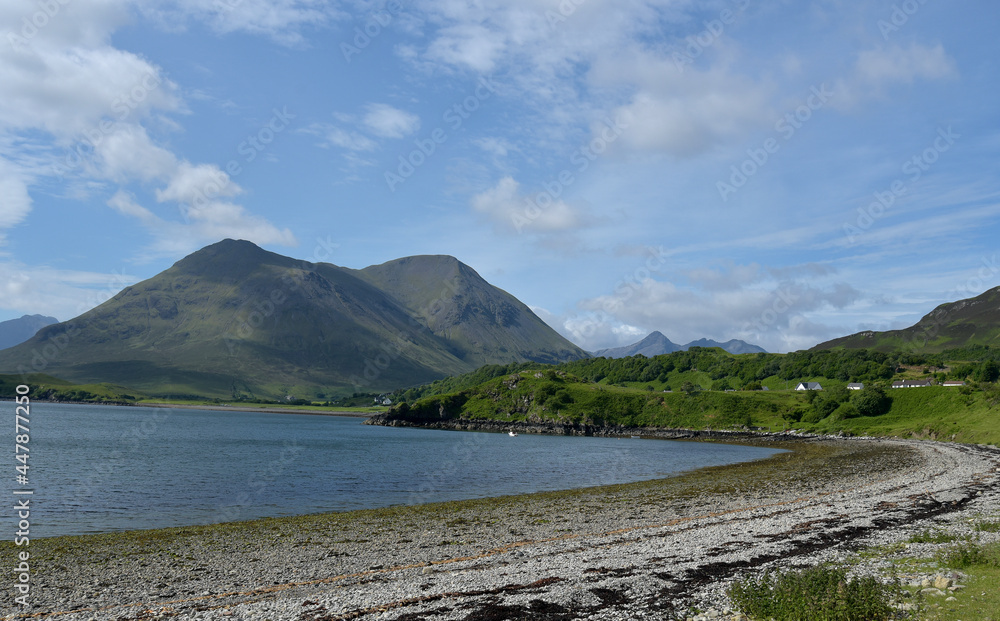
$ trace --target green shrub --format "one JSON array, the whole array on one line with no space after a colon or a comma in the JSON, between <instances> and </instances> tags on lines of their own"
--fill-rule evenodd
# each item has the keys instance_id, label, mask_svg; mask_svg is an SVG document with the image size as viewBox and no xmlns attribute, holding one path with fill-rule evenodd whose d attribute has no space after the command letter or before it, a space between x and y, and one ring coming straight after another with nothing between
<instances>
[{"instance_id":1,"label":"green shrub","mask_svg":"<svg viewBox=\"0 0 1000 621\"><path fill-rule=\"evenodd\" d=\"M939 553L938 560L950 568L961 569L975 566L1000 567L1000 544L993 544L985 545L974 542L962 542L948 548Z\"/></svg>"},{"instance_id":2,"label":"green shrub","mask_svg":"<svg viewBox=\"0 0 1000 621\"><path fill-rule=\"evenodd\" d=\"M978 532L1000 532L1000 521L983 521L981 522L977 522L974 526L974 530Z\"/></svg>"},{"instance_id":3,"label":"green shrub","mask_svg":"<svg viewBox=\"0 0 1000 621\"><path fill-rule=\"evenodd\" d=\"M820 422L826 416L823 412L815 409L811 409L811 410L802 415L800 420L804 423L810 423L812 424Z\"/></svg>"},{"instance_id":4,"label":"green shrub","mask_svg":"<svg viewBox=\"0 0 1000 621\"><path fill-rule=\"evenodd\" d=\"M777 572L768 571L757 577L749 577L731 586L728 593L734 605L743 613L754 619L773 619L777 621L874 621L891 619L894 611L892 603L901 591L898 584L885 585L870 577L848 579L846 569L819 566L806 569Z\"/></svg>"},{"instance_id":5,"label":"green shrub","mask_svg":"<svg viewBox=\"0 0 1000 621\"><path fill-rule=\"evenodd\" d=\"M861 416L878 416L887 413L892 405L892 399L880 386L866 386L862 390L854 392L850 399L852 404Z\"/></svg>"}]
</instances>

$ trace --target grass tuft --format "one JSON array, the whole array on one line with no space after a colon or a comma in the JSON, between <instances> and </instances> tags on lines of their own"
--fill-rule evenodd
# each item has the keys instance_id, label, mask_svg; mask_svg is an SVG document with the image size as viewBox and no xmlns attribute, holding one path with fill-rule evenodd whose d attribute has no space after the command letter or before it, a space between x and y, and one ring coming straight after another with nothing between
<instances>
[{"instance_id":1,"label":"grass tuft","mask_svg":"<svg viewBox=\"0 0 1000 621\"><path fill-rule=\"evenodd\" d=\"M962 542L938 552L938 561L951 568L960 569L979 566L986 567L1000 568L1000 543L988 544L984 545L974 542Z\"/></svg>"},{"instance_id":2,"label":"grass tuft","mask_svg":"<svg viewBox=\"0 0 1000 621\"><path fill-rule=\"evenodd\" d=\"M838 567L819 566L811 568L778 572L769 571L757 577L749 577L731 586L728 593L734 605L743 613L754 619L773 619L777 621L799 621L803 619L814 621L877 621L891 619L895 610L892 604L901 592L898 582L886 585L871 577L848 578L846 570Z\"/></svg>"},{"instance_id":3,"label":"grass tuft","mask_svg":"<svg viewBox=\"0 0 1000 621\"><path fill-rule=\"evenodd\" d=\"M937 544L950 543L958 540L961 538L941 529L926 529L910 536L908 540L911 543L928 543Z\"/></svg>"}]
</instances>

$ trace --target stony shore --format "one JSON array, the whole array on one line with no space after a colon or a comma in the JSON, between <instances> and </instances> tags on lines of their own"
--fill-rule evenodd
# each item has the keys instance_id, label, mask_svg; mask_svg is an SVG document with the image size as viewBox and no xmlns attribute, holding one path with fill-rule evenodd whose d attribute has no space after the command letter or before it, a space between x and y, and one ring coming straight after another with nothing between
<instances>
[{"instance_id":1,"label":"stony shore","mask_svg":"<svg viewBox=\"0 0 1000 621\"><path fill-rule=\"evenodd\" d=\"M7 597L0 612L2 619L55 617L69 621L93 619L296 619L306 621L351 619L440 620L575 619L609 620L689 618L695 609L726 615L725 584L744 573L768 566L808 565L823 560L842 560L858 547L894 543L935 522L958 522L972 515L1000 516L1000 451L991 447L915 441L864 439L787 439L769 436L756 441L792 450L758 462L702 470L669 479L561 492L218 525L32 541L32 607L18 610ZM5 544L4 558L12 558L12 544Z\"/></svg>"}]
</instances>

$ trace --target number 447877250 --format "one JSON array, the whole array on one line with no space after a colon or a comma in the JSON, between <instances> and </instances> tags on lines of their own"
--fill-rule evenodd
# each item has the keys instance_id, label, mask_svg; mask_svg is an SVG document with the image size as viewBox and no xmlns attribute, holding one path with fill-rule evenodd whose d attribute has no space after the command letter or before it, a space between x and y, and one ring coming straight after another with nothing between
<instances>
[{"instance_id":1,"label":"number 447877250","mask_svg":"<svg viewBox=\"0 0 1000 621\"><path fill-rule=\"evenodd\" d=\"M30 432L29 427L30 401L27 393L29 387L21 385L17 387L18 395L15 400L17 404L16 409L16 460L18 464L15 468L19 475L16 480L23 485L27 484L29 449Z\"/></svg>"}]
</instances>

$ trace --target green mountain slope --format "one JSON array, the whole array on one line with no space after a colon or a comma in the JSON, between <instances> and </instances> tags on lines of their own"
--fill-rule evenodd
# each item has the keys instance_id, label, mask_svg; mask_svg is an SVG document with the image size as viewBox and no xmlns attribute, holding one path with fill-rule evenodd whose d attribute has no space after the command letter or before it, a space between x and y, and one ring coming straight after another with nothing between
<instances>
[{"instance_id":1,"label":"green mountain slope","mask_svg":"<svg viewBox=\"0 0 1000 621\"><path fill-rule=\"evenodd\" d=\"M249 242L225 240L192 254L157 276L129 287L107 302L71 321L43 328L33 339L0 353L0 373L43 372L78 382L110 382L155 395L194 395L227 398L239 396L321 398L367 391L385 391L472 370L482 362L503 363L526 359L551 360L554 348L507 350L505 346L542 332L569 360L579 351L534 316L518 315L521 325L506 324L506 336L487 315L466 310L444 330L428 327L428 319L412 310L414 294L398 294L380 287L402 286L409 280L383 268L380 279L362 277L364 272L326 264L314 264L267 252ZM464 277L457 280L453 297L465 299L513 298L480 280L471 286ZM421 258L426 274L476 273L450 257ZM453 298L437 304L438 314L451 315L458 306ZM487 338L491 333L506 338L501 346ZM486 335L479 342L465 335Z\"/></svg>"},{"instance_id":2,"label":"green mountain slope","mask_svg":"<svg viewBox=\"0 0 1000 621\"><path fill-rule=\"evenodd\" d=\"M474 368L499 361L534 361L551 363L586 357L586 353L560 336L539 319L529 308L510 294L491 285L470 267L451 257L443 256L414 256L359 270L358 275L373 285L390 294L429 328L434 335L446 339L452 346L452 353Z\"/></svg>"},{"instance_id":3,"label":"green mountain slope","mask_svg":"<svg viewBox=\"0 0 1000 621\"><path fill-rule=\"evenodd\" d=\"M852 349L869 348L885 351L939 352L974 345L1000 346L1000 287L996 287L976 297L940 305L914 325L906 329L880 332L866 331L820 343L813 350L844 348Z\"/></svg>"}]
</instances>

